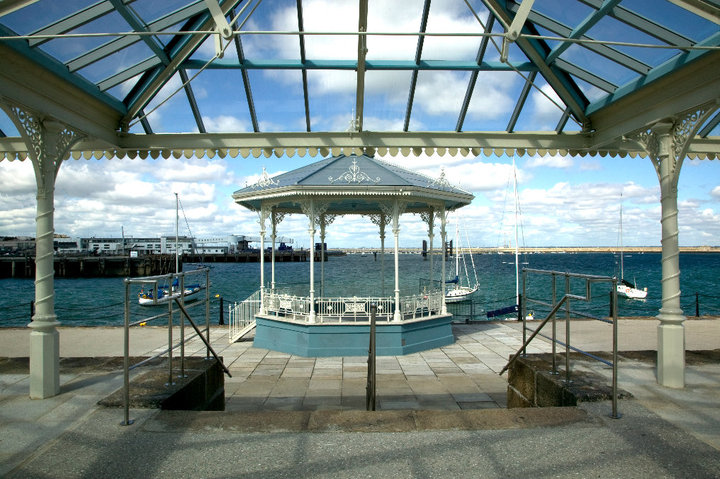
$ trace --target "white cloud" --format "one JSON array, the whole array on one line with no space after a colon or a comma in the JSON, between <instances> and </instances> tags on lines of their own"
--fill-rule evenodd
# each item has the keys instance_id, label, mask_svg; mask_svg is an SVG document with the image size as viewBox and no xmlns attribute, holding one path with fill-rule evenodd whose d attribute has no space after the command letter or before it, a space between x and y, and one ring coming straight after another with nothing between
<instances>
[{"instance_id":1,"label":"white cloud","mask_svg":"<svg viewBox=\"0 0 720 479\"><path fill-rule=\"evenodd\" d=\"M236 117L228 115L220 115L215 117L205 116L202 117L203 123L207 131L212 133L227 132L247 132L251 130L248 123Z\"/></svg>"},{"instance_id":2,"label":"white cloud","mask_svg":"<svg viewBox=\"0 0 720 479\"><path fill-rule=\"evenodd\" d=\"M525 166L529 168L547 167L554 168L571 168L574 163L572 158L563 156L553 155L555 156L537 156L529 158L525 163Z\"/></svg>"}]
</instances>

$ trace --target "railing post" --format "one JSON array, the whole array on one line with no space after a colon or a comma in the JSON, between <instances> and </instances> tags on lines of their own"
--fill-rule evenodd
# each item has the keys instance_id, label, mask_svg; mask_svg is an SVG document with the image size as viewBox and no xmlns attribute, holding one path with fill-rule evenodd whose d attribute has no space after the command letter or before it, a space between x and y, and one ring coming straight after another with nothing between
<instances>
[{"instance_id":1,"label":"railing post","mask_svg":"<svg viewBox=\"0 0 720 479\"><path fill-rule=\"evenodd\" d=\"M552 369L551 373L554 375L558 375L556 356L556 342L557 338L556 325L556 316L552 316ZM557 293L556 276L554 272L551 277L552 279L551 291L552 297L552 302L553 308L557 303Z\"/></svg>"},{"instance_id":2,"label":"railing post","mask_svg":"<svg viewBox=\"0 0 720 479\"><path fill-rule=\"evenodd\" d=\"M124 321L124 388L123 392L124 414L124 420L120 425L131 425L134 421L129 418L129 335L130 311L129 305L130 291L130 283L126 278L125 283Z\"/></svg>"},{"instance_id":3,"label":"railing post","mask_svg":"<svg viewBox=\"0 0 720 479\"><path fill-rule=\"evenodd\" d=\"M522 314L522 325L523 323L522 331L523 343L522 356L526 357L527 353L526 352L527 325L526 317L527 318L526 312L525 301L520 303L524 306L521 308ZM527 272L523 268L523 288L522 297L527 298L526 293L527 283Z\"/></svg>"},{"instance_id":4,"label":"railing post","mask_svg":"<svg viewBox=\"0 0 720 479\"><path fill-rule=\"evenodd\" d=\"M222 326L222 325L226 324L224 322L224 300L222 296L220 296L219 299L219 320L218 324Z\"/></svg>"},{"instance_id":5,"label":"railing post","mask_svg":"<svg viewBox=\"0 0 720 479\"><path fill-rule=\"evenodd\" d=\"M370 335L369 340L368 363L366 394L366 411L376 411L376 333L375 329L376 325L377 304L370 304Z\"/></svg>"},{"instance_id":6,"label":"railing post","mask_svg":"<svg viewBox=\"0 0 720 479\"><path fill-rule=\"evenodd\" d=\"M206 334L207 344L210 345L210 291L209 272L209 268L205 270L205 312ZM210 349L208 346L206 349L206 360L210 360Z\"/></svg>"},{"instance_id":7,"label":"railing post","mask_svg":"<svg viewBox=\"0 0 720 479\"><path fill-rule=\"evenodd\" d=\"M180 374L177 376L180 378L186 378L185 369L185 330L184 332L185 320L181 313L179 320L180 326ZM179 302L184 306L185 277L184 272L180 274L182 275L178 278L178 284L179 290L175 293L179 293Z\"/></svg>"},{"instance_id":8,"label":"railing post","mask_svg":"<svg viewBox=\"0 0 720 479\"><path fill-rule=\"evenodd\" d=\"M696 309L695 307L696 312L695 316L698 317L700 316L699 309L699 294L697 291L695 294L696 301L695 302Z\"/></svg>"},{"instance_id":9,"label":"railing post","mask_svg":"<svg viewBox=\"0 0 720 479\"><path fill-rule=\"evenodd\" d=\"M566 372L565 383L571 383L570 374L570 362L569 358L570 354L570 299L568 298L566 302L566 312L565 321L566 325L565 340L566 345L565 360L565 366ZM565 279L565 295L570 295L570 278L566 272Z\"/></svg>"},{"instance_id":10,"label":"railing post","mask_svg":"<svg viewBox=\"0 0 720 479\"><path fill-rule=\"evenodd\" d=\"M618 419L622 416L618 412L618 407L617 403L618 399L617 385L618 377L618 326L617 303L617 279L613 277L612 284L612 290L611 295L613 307L612 313L613 323L613 352L612 403L612 411L611 418Z\"/></svg>"},{"instance_id":11,"label":"railing post","mask_svg":"<svg viewBox=\"0 0 720 479\"><path fill-rule=\"evenodd\" d=\"M171 299L168 303L168 374L169 380L166 386L171 386L175 384L173 380L173 331L172 333L173 325L173 302ZM159 297L156 289L155 299ZM170 281L172 284L172 276L170 276ZM170 289L170 292L167 294L172 294ZM172 285L169 286L172 288Z\"/></svg>"}]
</instances>

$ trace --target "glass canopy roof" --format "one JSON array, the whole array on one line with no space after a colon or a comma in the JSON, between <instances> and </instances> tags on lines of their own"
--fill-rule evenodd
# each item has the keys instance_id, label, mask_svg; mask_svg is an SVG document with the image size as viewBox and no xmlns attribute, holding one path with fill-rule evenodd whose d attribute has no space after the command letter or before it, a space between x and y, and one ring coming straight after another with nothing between
<instances>
[{"instance_id":1,"label":"glass canopy roof","mask_svg":"<svg viewBox=\"0 0 720 479\"><path fill-rule=\"evenodd\" d=\"M720 2L713 0L577 0L522 2L491 0L409 0L402 1L250 0L101 0L7 0L0 5L0 56L14 52L42 71L70 84L110 109L115 131L137 135L181 133L376 132L543 132L557 134L596 130L593 115L699 61L720 64ZM698 137L718 136L720 117L715 115L699 130ZM0 114L0 136L19 136L8 118ZM518 15L521 35L514 41L503 36ZM0 96L17 100L0 88ZM232 35L221 36L223 26Z\"/></svg>"}]
</instances>

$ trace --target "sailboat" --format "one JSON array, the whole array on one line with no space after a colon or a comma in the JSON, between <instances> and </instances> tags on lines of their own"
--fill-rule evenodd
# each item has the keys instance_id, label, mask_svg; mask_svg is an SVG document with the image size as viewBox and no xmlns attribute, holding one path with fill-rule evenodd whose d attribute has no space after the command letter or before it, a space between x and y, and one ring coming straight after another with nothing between
<instances>
[{"instance_id":1,"label":"sailboat","mask_svg":"<svg viewBox=\"0 0 720 479\"><path fill-rule=\"evenodd\" d=\"M157 298L155 298L155 288L146 289L144 286L138 294L138 304L145 306L149 306L165 304L180 296L179 290L180 286L177 276L173 281L171 286L166 285L157 287ZM200 284L191 284L189 285L184 285L182 295L185 302L195 301L199 298L200 292L206 287ZM179 226L179 197L175 192L176 202L175 261L175 274L179 273L179 249L178 240L179 236L178 232Z\"/></svg>"},{"instance_id":2,"label":"sailboat","mask_svg":"<svg viewBox=\"0 0 720 479\"><path fill-rule=\"evenodd\" d=\"M619 235L620 239L620 281L617 285L617 293L618 295L632 299L645 299L647 295L647 286L643 289L639 289L636 284L631 283L624 279L623 240L622 242L623 230L623 211L622 202L621 200L620 211L620 231Z\"/></svg>"},{"instance_id":3,"label":"sailboat","mask_svg":"<svg viewBox=\"0 0 720 479\"><path fill-rule=\"evenodd\" d=\"M460 274L460 258L463 254L459 241L459 223L456 223L456 231L455 272L455 278L445 283L454 283L454 287L445 292L445 303L455 303L469 300L474 293L478 290L479 284L474 265L474 261L471 254L470 256L474 277L474 285L470 285L470 280L464 258L463 262L465 273L466 285L461 285Z\"/></svg>"},{"instance_id":4,"label":"sailboat","mask_svg":"<svg viewBox=\"0 0 720 479\"><path fill-rule=\"evenodd\" d=\"M514 157L512 166L513 170L514 215L514 238L515 280L515 303L516 304L487 312L486 315L489 318L493 318L499 316L503 316L508 314L517 313L519 309L519 280L520 276L519 261L519 240L518 235L519 217L519 197L517 187L517 170ZM528 319L533 319L530 314Z\"/></svg>"}]
</instances>

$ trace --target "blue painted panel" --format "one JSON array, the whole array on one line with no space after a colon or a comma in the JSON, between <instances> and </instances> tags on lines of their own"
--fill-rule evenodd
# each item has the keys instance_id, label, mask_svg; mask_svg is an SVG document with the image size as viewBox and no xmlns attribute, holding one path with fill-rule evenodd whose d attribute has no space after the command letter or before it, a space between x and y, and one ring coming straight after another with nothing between
<instances>
[{"instance_id":1,"label":"blue painted panel","mask_svg":"<svg viewBox=\"0 0 720 479\"><path fill-rule=\"evenodd\" d=\"M369 326L337 324L329 325L290 323L258 316L254 343L255 347L268 349L306 357L351 356L367 356L369 347ZM453 344L454 340L450 323L452 316L443 317L405 324L384 324L376 326L376 338L377 354L383 356L403 355Z\"/></svg>"}]
</instances>

